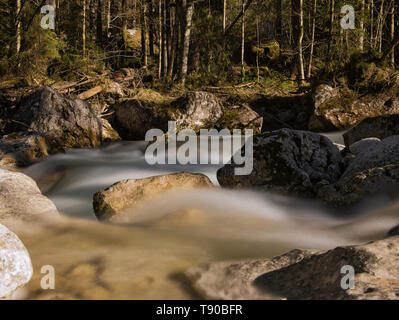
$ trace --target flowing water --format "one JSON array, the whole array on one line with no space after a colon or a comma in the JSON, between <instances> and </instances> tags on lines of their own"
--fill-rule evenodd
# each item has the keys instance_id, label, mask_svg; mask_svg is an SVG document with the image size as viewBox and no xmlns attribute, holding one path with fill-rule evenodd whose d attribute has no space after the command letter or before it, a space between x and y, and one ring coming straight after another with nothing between
<instances>
[{"instance_id":1,"label":"flowing water","mask_svg":"<svg viewBox=\"0 0 399 320\"><path fill-rule=\"evenodd\" d=\"M375 209L368 202L368 209L359 214L344 217L316 203L250 191L202 190L171 192L156 198L145 207L132 212L130 224L125 226L111 226L99 223L95 219L92 207L92 197L95 192L123 179L142 178L181 171L205 173L217 187L216 171L221 165L175 165L149 166L144 159L145 142L117 142L98 150L70 150L65 154L55 155L27 169L26 173L39 181L45 181L48 190L47 195L56 205L59 211L72 218L58 225L36 232L24 232L21 236L31 254L36 272L24 295L29 298L65 298L174 299L197 298L181 276L187 268L205 262L214 261L272 257L295 248L329 249L341 245L354 244L383 237L387 230L399 223L396 206L383 210ZM40 290L40 268L44 265L54 265L58 279L55 292ZM338 133L328 136L338 143L342 143L342 135ZM207 150L200 150L199 154L207 154ZM375 208L381 203L375 202Z\"/></svg>"}]
</instances>

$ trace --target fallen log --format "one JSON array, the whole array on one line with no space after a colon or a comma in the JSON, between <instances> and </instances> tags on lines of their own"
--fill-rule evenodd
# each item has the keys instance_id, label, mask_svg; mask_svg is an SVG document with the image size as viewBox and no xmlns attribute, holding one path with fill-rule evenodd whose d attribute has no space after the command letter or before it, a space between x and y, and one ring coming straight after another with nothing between
<instances>
[{"instance_id":1,"label":"fallen log","mask_svg":"<svg viewBox=\"0 0 399 320\"><path fill-rule=\"evenodd\" d=\"M86 100L103 91L105 87L104 85L98 85L84 92L80 93L77 97L77 98L82 100Z\"/></svg>"}]
</instances>

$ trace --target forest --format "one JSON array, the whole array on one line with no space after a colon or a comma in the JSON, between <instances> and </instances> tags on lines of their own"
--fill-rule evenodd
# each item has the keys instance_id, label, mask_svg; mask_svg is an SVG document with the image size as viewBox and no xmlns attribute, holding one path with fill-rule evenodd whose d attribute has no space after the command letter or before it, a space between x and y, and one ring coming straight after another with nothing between
<instances>
[{"instance_id":1,"label":"forest","mask_svg":"<svg viewBox=\"0 0 399 320\"><path fill-rule=\"evenodd\" d=\"M76 80L102 74L106 71L133 68L140 71L141 77L148 82L171 86L186 86L192 88L254 82L268 84L271 78L280 84L286 81L295 81L300 85L306 85L326 74L332 78L344 69L354 56L363 55L361 59L374 59L387 66L395 67L395 48L398 41L395 31L396 27L397 3L393 0L354 0L350 1L332 0L246 0L241 1L217 0L178 1L168 0L56 0L52 1L2 0L0 4L1 47L0 72L3 82L20 76L29 85L53 84L57 82ZM341 21L348 12L340 12L345 5L349 5L354 9L353 16L354 27L342 28ZM40 27L43 19L54 20L52 26ZM40 11L46 5L52 5L54 15L49 18L50 11Z\"/></svg>"}]
</instances>

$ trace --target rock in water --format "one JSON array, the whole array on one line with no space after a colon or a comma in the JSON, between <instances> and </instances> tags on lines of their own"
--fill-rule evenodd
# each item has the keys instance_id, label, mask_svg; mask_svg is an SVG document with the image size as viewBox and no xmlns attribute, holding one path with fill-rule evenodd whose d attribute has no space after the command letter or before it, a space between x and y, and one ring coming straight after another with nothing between
<instances>
[{"instance_id":1,"label":"rock in water","mask_svg":"<svg viewBox=\"0 0 399 320\"><path fill-rule=\"evenodd\" d=\"M123 210L137 206L160 194L173 189L208 188L214 187L212 183L207 176L202 174L180 173L151 177L143 179L136 179L120 181L108 188L100 191L93 196L93 205L96 216L99 220L104 221L112 222L123 216Z\"/></svg>"},{"instance_id":2,"label":"rock in water","mask_svg":"<svg viewBox=\"0 0 399 320\"><path fill-rule=\"evenodd\" d=\"M102 125L100 121L92 110L90 105L84 101L78 99L74 100L64 97L51 88L44 87L23 99L19 105L14 116L14 131L30 131L38 133L46 138L51 152L56 152L60 149L65 149L77 147L100 147L102 139Z\"/></svg>"},{"instance_id":3,"label":"rock in water","mask_svg":"<svg viewBox=\"0 0 399 320\"><path fill-rule=\"evenodd\" d=\"M318 193L318 197L328 203L335 206L347 206L355 203L371 195L386 192L395 191L399 186L399 134L385 139L380 142L373 142L371 148L368 148L359 153L349 164L346 170L339 180L333 184L321 187Z\"/></svg>"},{"instance_id":4,"label":"rock in water","mask_svg":"<svg viewBox=\"0 0 399 320\"><path fill-rule=\"evenodd\" d=\"M27 283L32 278L33 270L31 260L28 252L19 238L4 226L0 224L0 299L9 297L13 292Z\"/></svg>"},{"instance_id":5,"label":"rock in water","mask_svg":"<svg viewBox=\"0 0 399 320\"><path fill-rule=\"evenodd\" d=\"M29 177L21 173L0 169L0 223L10 226L23 221L31 223L34 222L50 223L59 219L61 216L52 201L42 195L35 181Z\"/></svg>"},{"instance_id":6,"label":"rock in water","mask_svg":"<svg viewBox=\"0 0 399 320\"><path fill-rule=\"evenodd\" d=\"M205 298L214 299L327 299L336 300L369 299L398 299L399 293L399 266L398 262L399 248L399 236L358 246L341 247L328 251L295 250L276 258L254 261L234 263L214 263L193 268L187 271L186 274L194 289ZM341 284L343 277L348 273L341 273L343 266L353 266L355 273L355 285L353 289L342 288Z\"/></svg>"},{"instance_id":7,"label":"rock in water","mask_svg":"<svg viewBox=\"0 0 399 320\"><path fill-rule=\"evenodd\" d=\"M321 135L309 132L285 129L275 131L259 135L254 137L253 170L251 174L247 176L236 176L234 172L235 164L227 164L217 172L217 177L220 184L225 187L242 188L257 188L285 194L293 194L309 196L314 196L321 185L329 184L334 182L341 176L341 170L340 166L342 158L338 149L329 139Z\"/></svg>"},{"instance_id":8,"label":"rock in water","mask_svg":"<svg viewBox=\"0 0 399 320\"><path fill-rule=\"evenodd\" d=\"M384 139L390 136L395 135L399 135L399 114L395 114L393 115L385 115L378 117L368 118L363 121L358 125L348 131L344 135L345 146L350 146L356 142L362 140L366 138L373 138Z\"/></svg>"}]
</instances>

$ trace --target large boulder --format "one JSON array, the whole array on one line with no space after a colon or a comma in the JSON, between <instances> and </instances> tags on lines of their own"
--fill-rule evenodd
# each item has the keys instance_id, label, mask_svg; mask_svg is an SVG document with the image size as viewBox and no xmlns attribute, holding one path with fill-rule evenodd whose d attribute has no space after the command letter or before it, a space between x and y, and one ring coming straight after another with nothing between
<instances>
[{"instance_id":1,"label":"large boulder","mask_svg":"<svg viewBox=\"0 0 399 320\"><path fill-rule=\"evenodd\" d=\"M22 99L13 117L13 121L14 125L12 129L15 132L34 132L39 134L46 139L51 152L56 152L61 149L65 149L79 147L100 147L102 140L102 126L100 121L96 115L92 110L90 105L84 101L79 99L73 100L58 94L53 88L45 87Z\"/></svg>"},{"instance_id":2,"label":"large boulder","mask_svg":"<svg viewBox=\"0 0 399 320\"><path fill-rule=\"evenodd\" d=\"M35 181L29 177L21 173L0 169L0 223L9 226L17 225L22 222L26 222L30 223L34 222L47 223L51 223L59 220L61 216L52 201L42 195Z\"/></svg>"},{"instance_id":3,"label":"large boulder","mask_svg":"<svg viewBox=\"0 0 399 320\"><path fill-rule=\"evenodd\" d=\"M93 205L95 213L98 219L102 221L115 222L125 214L124 210L140 206L147 201L149 201L154 197L171 190L181 189L202 188L210 188L214 186L207 176L200 174L180 173L158 176L141 179L136 179L120 181L108 188L97 192L93 197Z\"/></svg>"},{"instance_id":4,"label":"large boulder","mask_svg":"<svg viewBox=\"0 0 399 320\"><path fill-rule=\"evenodd\" d=\"M359 124L345 133L344 136L345 145L349 146L360 140L368 138L373 138L384 139L390 136L395 135L399 135L399 114L394 114L392 115L384 115L377 117L372 118L368 118L364 120Z\"/></svg>"},{"instance_id":5,"label":"large boulder","mask_svg":"<svg viewBox=\"0 0 399 320\"><path fill-rule=\"evenodd\" d=\"M33 268L29 254L24 245L18 237L4 226L0 224L0 299L5 299L10 298L15 291L30 281L33 273Z\"/></svg>"},{"instance_id":6,"label":"large boulder","mask_svg":"<svg viewBox=\"0 0 399 320\"><path fill-rule=\"evenodd\" d=\"M178 129L183 129L188 128L197 131L203 128L212 128L219 120L223 115L222 107L215 96L211 93L200 91L193 92L190 92L176 100L171 104L175 109L175 117L171 120L176 120Z\"/></svg>"},{"instance_id":7,"label":"large boulder","mask_svg":"<svg viewBox=\"0 0 399 320\"><path fill-rule=\"evenodd\" d=\"M122 138L126 140L144 140L147 132L151 129L160 129L164 131L167 129L168 116L165 109L154 103L146 101L136 100L125 100L125 101L115 104L114 107L115 112L113 124L114 127Z\"/></svg>"},{"instance_id":8,"label":"large boulder","mask_svg":"<svg viewBox=\"0 0 399 320\"><path fill-rule=\"evenodd\" d=\"M310 196L314 196L320 186L334 182L341 176L341 166L342 158L338 149L329 139L316 133L286 129L283 129L259 135L254 137L253 162L253 170L251 174L246 176L235 176L235 168L239 165L233 164L227 164L217 172L217 177L220 184L225 187L242 188L257 188L268 191L268 190L280 193Z\"/></svg>"},{"instance_id":9,"label":"large boulder","mask_svg":"<svg viewBox=\"0 0 399 320\"><path fill-rule=\"evenodd\" d=\"M380 142L372 141L365 145L372 146L368 148L355 148L358 152L353 160L351 161L343 174L337 182L332 184L321 187L318 193L318 197L324 201L335 206L347 206L358 202L373 194L394 192L399 186L399 135L386 138ZM360 144L361 140L354 145Z\"/></svg>"},{"instance_id":10,"label":"large boulder","mask_svg":"<svg viewBox=\"0 0 399 320\"><path fill-rule=\"evenodd\" d=\"M380 116L386 114L399 114L399 101L395 94L389 92L371 93L362 95L348 89L344 90L326 85L321 85L315 89L314 98L314 114L309 123L309 129L315 130L346 129L357 125L367 118Z\"/></svg>"},{"instance_id":11,"label":"large boulder","mask_svg":"<svg viewBox=\"0 0 399 320\"><path fill-rule=\"evenodd\" d=\"M30 132L22 135L13 134L5 135L0 141L0 165L2 166L9 167L26 166L43 158L48 156L49 152L49 147L45 137L37 133Z\"/></svg>"},{"instance_id":12,"label":"large boulder","mask_svg":"<svg viewBox=\"0 0 399 320\"><path fill-rule=\"evenodd\" d=\"M219 125L222 129L227 129L231 130L240 129L240 130L247 129L252 129L254 134L260 134L262 130L263 122L263 117L256 112L247 104L243 103L244 104L230 106L227 108L225 108L223 118L220 120Z\"/></svg>"},{"instance_id":13,"label":"large boulder","mask_svg":"<svg viewBox=\"0 0 399 320\"><path fill-rule=\"evenodd\" d=\"M208 264L190 269L185 273L195 291L204 298L214 299L317 299L346 300L359 299L398 299L399 285L399 267L398 263L399 247L399 236L358 246L340 247L330 251L294 250L277 258L245 262L229 263L221 262ZM355 272L355 279L354 288L347 290L341 286L341 282L348 283L343 277L348 273L344 266L352 266Z\"/></svg>"},{"instance_id":14,"label":"large boulder","mask_svg":"<svg viewBox=\"0 0 399 320\"><path fill-rule=\"evenodd\" d=\"M126 100L114 105L115 114L114 116L113 125L123 139L132 140L144 140L147 131L151 129L160 129L165 132L168 127L168 121L176 121L177 130L188 129L192 129L196 131L213 128L223 116L223 111L221 106L215 96L210 93L197 91L195 92L190 92L183 96L168 104L162 104L144 100Z\"/></svg>"}]
</instances>

